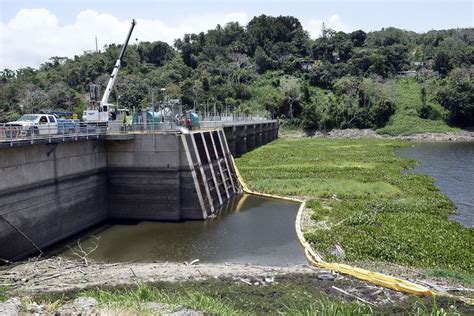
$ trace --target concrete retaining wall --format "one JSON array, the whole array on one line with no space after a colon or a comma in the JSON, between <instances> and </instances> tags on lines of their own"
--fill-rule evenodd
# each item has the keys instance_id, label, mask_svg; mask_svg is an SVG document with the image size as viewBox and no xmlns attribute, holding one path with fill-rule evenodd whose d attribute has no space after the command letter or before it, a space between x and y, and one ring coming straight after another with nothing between
<instances>
[{"instance_id":1,"label":"concrete retaining wall","mask_svg":"<svg viewBox=\"0 0 474 316\"><path fill-rule=\"evenodd\" d=\"M175 133L150 135L144 134L136 135L134 140L116 141L108 141L106 145L107 153L109 217L118 219L174 220L180 220L180 174L183 163L180 158L181 153L179 139Z\"/></svg>"},{"instance_id":2,"label":"concrete retaining wall","mask_svg":"<svg viewBox=\"0 0 474 316\"><path fill-rule=\"evenodd\" d=\"M106 175L104 171L106 166L106 156L104 144L96 141L83 141L46 145L35 145L24 147L6 148L0 149L0 173L1 177L0 186L0 258L11 259L22 258L37 251L28 239L32 240L38 247L44 248L102 221L107 218L107 202Z\"/></svg>"}]
</instances>

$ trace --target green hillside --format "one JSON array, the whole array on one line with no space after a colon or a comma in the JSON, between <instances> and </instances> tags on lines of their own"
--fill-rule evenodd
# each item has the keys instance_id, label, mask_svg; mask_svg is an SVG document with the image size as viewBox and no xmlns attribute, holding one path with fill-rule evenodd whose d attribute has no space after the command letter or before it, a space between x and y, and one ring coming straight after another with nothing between
<instances>
[{"instance_id":1,"label":"green hillside","mask_svg":"<svg viewBox=\"0 0 474 316\"><path fill-rule=\"evenodd\" d=\"M251 114L263 114L284 119L290 125L307 129L329 130L335 128L373 128L392 135L428 131L450 130L447 126L469 127L474 125L474 86L472 78L474 55L474 28L433 31L420 34L391 27L368 33L361 30L347 33L324 28L320 38L312 39L296 18L289 16L276 17L261 15L252 19L246 26L233 22L199 34L187 34L175 41L173 47L163 42L143 42L129 46L110 101L132 109L144 108L165 98L163 87L168 97L181 99L185 108L192 108L196 103L201 111L206 103L216 106L217 110ZM59 56L52 57L38 68L6 69L0 72L0 123L19 117L21 106L24 112L35 113L42 109L68 110L80 114L88 103L89 84L94 83L104 88L121 46L113 44L105 47L100 51L67 58ZM405 81L396 79L405 71L418 71L418 78ZM426 102L422 101L420 78L424 78Z\"/></svg>"},{"instance_id":2,"label":"green hillside","mask_svg":"<svg viewBox=\"0 0 474 316\"><path fill-rule=\"evenodd\" d=\"M396 107L395 112L387 123L385 127L378 129L377 132L382 134L397 135L407 135L430 132L435 132L458 131L459 128L450 127L445 120L447 112L434 97L428 96L424 106L422 100L422 86L427 86L424 91L438 88L431 84L431 88L428 84L420 84L417 80L403 79L401 80L393 80L391 83L394 95L394 99Z\"/></svg>"}]
</instances>

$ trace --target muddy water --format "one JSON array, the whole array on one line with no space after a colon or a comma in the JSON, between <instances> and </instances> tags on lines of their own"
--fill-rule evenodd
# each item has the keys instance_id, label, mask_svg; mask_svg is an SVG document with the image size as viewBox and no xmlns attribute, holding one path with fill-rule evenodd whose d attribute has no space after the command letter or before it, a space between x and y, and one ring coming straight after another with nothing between
<instances>
[{"instance_id":1,"label":"muddy water","mask_svg":"<svg viewBox=\"0 0 474 316\"><path fill-rule=\"evenodd\" d=\"M134 261L189 262L197 258L202 262L214 262L245 263L282 266L302 264L307 263L296 236L294 224L299 204L290 202L248 195L240 195L231 200L216 218L204 221L170 222L142 222L134 224L105 226L88 233L99 238L99 247L88 256L95 260L107 262L120 262ZM81 243L83 249L92 249L96 238L86 237ZM66 250L62 253L71 258L75 257L70 250ZM70 246L74 245L75 241L69 241ZM61 249L69 249L62 245Z\"/></svg>"},{"instance_id":2,"label":"muddy water","mask_svg":"<svg viewBox=\"0 0 474 316\"><path fill-rule=\"evenodd\" d=\"M474 227L474 142L442 142L438 143L420 143L412 147L402 148L397 151L402 156L416 159L421 163L418 167L408 172L423 173L436 178L436 184L443 193L447 194L457 207L457 212L450 218L461 223L467 227Z\"/></svg>"}]
</instances>

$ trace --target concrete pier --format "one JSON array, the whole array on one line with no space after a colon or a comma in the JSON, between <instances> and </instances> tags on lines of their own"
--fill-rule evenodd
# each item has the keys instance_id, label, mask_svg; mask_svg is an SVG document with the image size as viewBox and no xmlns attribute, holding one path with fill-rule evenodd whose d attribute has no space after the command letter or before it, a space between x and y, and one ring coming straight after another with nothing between
<instances>
[{"instance_id":1,"label":"concrete pier","mask_svg":"<svg viewBox=\"0 0 474 316\"><path fill-rule=\"evenodd\" d=\"M85 140L47 144L0 148L0 258L10 260L21 259L55 243L108 219L151 220L164 220L175 221L193 219L204 219L218 212L221 206L239 190L230 155L240 155L276 138L278 134L278 122L270 122L259 124L235 124L216 129L198 131L187 134L175 133L143 134L108 136L99 140Z\"/></svg>"}]
</instances>

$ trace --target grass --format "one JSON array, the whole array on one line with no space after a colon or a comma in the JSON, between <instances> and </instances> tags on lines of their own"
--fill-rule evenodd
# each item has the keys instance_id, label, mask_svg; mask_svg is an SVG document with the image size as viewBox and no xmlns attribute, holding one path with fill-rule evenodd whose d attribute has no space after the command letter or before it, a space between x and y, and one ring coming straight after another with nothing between
<instances>
[{"instance_id":1,"label":"grass","mask_svg":"<svg viewBox=\"0 0 474 316\"><path fill-rule=\"evenodd\" d=\"M5 286L1 286L0 284L0 303L8 299L7 292L8 288Z\"/></svg>"},{"instance_id":2,"label":"grass","mask_svg":"<svg viewBox=\"0 0 474 316\"><path fill-rule=\"evenodd\" d=\"M311 210L314 221L325 222L330 229L315 229L305 232L305 236L328 261L357 261L386 262L459 274L467 281L474 276L474 231L448 219L448 215L456 209L447 197L439 192L430 177L418 174L402 173L403 169L415 166L415 160L397 157L394 152L396 148L410 144L406 142L390 140L281 139L253 151L236 160L239 169L248 183L254 190L273 194L304 197L308 199L307 207ZM345 251L345 258L334 257L332 250L339 244Z\"/></svg>"},{"instance_id":3,"label":"grass","mask_svg":"<svg viewBox=\"0 0 474 316\"><path fill-rule=\"evenodd\" d=\"M166 291L157 287L152 286L145 284L139 284L137 288L126 288L114 290L105 290L99 289L86 291L80 294L82 296L93 297L97 299L101 307L108 309L125 309L143 312L148 312L144 304L148 302L156 302L170 304L175 310L181 306L210 313L225 315L234 315L235 311L231 306L230 302L196 291L186 289L184 286L181 291Z\"/></svg>"},{"instance_id":4,"label":"grass","mask_svg":"<svg viewBox=\"0 0 474 316\"><path fill-rule=\"evenodd\" d=\"M342 301L326 296L308 284L299 285L280 284L264 287L251 287L243 285L217 281L209 281L197 283L188 282L180 284L166 283L154 284L140 284L135 288L126 288L110 290L95 289L82 292L78 295L96 298L102 308L111 309L131 310L142 313L151 312L144 307L147 302L155 302L169 304L177 310L183 307L194 310L198 310L207 313L220 315L271 314L279 314L312 315L316 313L322 315L367 315L373 310L366 305Z\"/></svg>"},{"instance_id":5,"label":"grass","mask_svg":"<svg viewBox=\"0 0 474 316\"><path fill-rule=\"evenodd\" d=\"M140 283L133 287L106 289L89 289L73 295L68 294L70 299L80 296L94 297L98 300L100 308L106 311L119 311L123 313L130 312L134 314L149 314L153 312L146 309L145 304L151 302L168 304L178 310L183 307L193 310L198 310L208 314L223 315L259 315L268 314L275 315L279 314L290 315L342 315L397 314L428 315L456 315L469 313L469 307L447 299L438 302L429 298L421 298L411 297L399 303L392 303L382 306L370 306L354 301L347 301L348 298L331 290L332 281L322 289L306 276L300 275L289 275L283 277L273 284L264 286L250 286L229 279L209 280L205 281L176 283L163 282L150 284ZM50 302L52 298L44 298L40 303Z\"/></svg>"},{"instance_id":6,"label":"grass","mask_svg":"<svg viewBox=\"0 0 474 316\"><path fill-rule=\"evenodd\" d=\"M429 277L441 278L449 280L455 283L460 283L466 286L467 287L473 288L474 286L474 275L471 273L467 273L456 271L444 269L434 268L430 269L424 270L424 274Z\"/></svg>"},{"instance_id":7,"label":"grass","mask_svg":"<svg viewBox=\"0 0 474 316\"><path fill-rule=\"evenodd\" d=\"M414 79L399 79L392 82L394 98L396 106L396 110L394 115L390 119L386 126L376 131L381 134L386 134L394 136L401 135L409 135L421 133L434 132L459 131L459 129L448 126L442 119L444 108L433 100L427 102L439 115L439 119L434 120L428 119L423 119L419 117L418 112L422 105L421 98L421 88L419 83ZM432 90L432 87L428 87L428 90Z\"/></svg>"}]
</instances>

